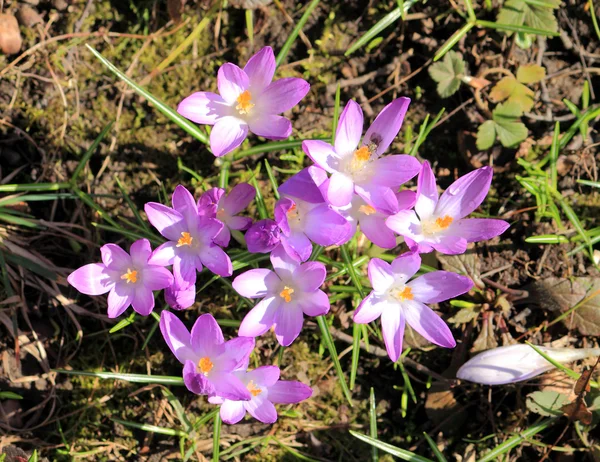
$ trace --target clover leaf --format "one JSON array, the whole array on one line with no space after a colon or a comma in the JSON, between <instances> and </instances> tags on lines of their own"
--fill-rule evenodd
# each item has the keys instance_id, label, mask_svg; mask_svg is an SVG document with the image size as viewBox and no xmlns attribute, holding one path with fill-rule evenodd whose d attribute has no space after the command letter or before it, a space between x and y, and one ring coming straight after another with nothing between
<instances>
[{"instance_id":1,"label":"clover leaf","mask_svg":"<svg viewBox=\"0 0 600 462\"><path fill-rule=\"evenodd\" d=\"M506 102L497 106L492 113L492 119L485 122L479 127L477 135L477 148L481 150L489 149L494 143L496 136L500 141L504 147L513 147L517 145L527 137L528 132L526 127L520 120L520 116L522 115L522 111L518 103L512 102Z\"/></svg>"},{"instance_id":2,"label":"clover leaf","mask_svg":"<svg viewBox=\"0 0 600 462\"><path fill-rule=\"evenodd\" d=\"M453 51L449 51L444 57L444 59L432 65L429 69L429 73L433 80L437 82L437 93L443 98L449 97L458 90L465 76L465 62L460 53Z\"/></svg>"},{"instance_id":3,"label":"clover leaf","mask_svg":"<svg viewBox=\"0 0 600 462\"><path fill-rule=\"evenodd\" d=\"M506 100L509 102L516 103L521 108L522 112L527 112L531 110L534 104L534 92L523 84L537 82L541 80L545 77L545 70L543 67L533 64L521 66L518 70L516 78L512 76L507 76L501 79L492 89L490 93L490 99L494 102L500 102Z\"/></svg>"}]
</instances>

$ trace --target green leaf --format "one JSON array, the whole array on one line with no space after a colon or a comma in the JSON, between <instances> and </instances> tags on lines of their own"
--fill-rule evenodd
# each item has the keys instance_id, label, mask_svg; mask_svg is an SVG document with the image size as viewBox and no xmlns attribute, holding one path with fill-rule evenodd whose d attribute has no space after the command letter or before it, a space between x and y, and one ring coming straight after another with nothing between
<instances>
[{"instance_id":1,"label":"green leaf","mask_svg":"<svg viewBox=\"0 0 600 462\"><path fill-rule=\"evenodd\" d=\"M465 63L461 54L450 50L444 57L443 61L434 63L429 69L429 73L433 80L437 82L437 93L443 98L449 97L457 91L460 87L462 79L465 75Z\"/></svg>"},{"instance_id":2,"label":"green leaf","mask_svg":"<svg viewBox=\"0 0 600 462\"><path fill-rule=\"evenodd\" d=\"M418 455L414 453L380 441L377 439L349 430L350 434L356 438L360 440L378 448L400 459L412 462L433 462L431 459L425 458Z\"/></svg>"},{"instance_id":3,"label":"green leaf","mask_svg":"<svg viewBox=\"0 0 600 462\"><path fill-rule=\"evenodd\" d=\"M0 400L5 399L9 399L20 400L24 398L16 393L9 391L3 391L1 392L0 393Z\"/></svg>"},{"instance_id":4,"label":"green leaf","mask_svg":"<svg viewBox=\"0 0 600 462\"><path fill-rule=\"evenodd\" d=\"M533 392L527 395L526 406L532 412L546 417L562 415L561 407L569 402L569 400L567 396L556 391L550 390L545 391L539 391Z\"/></svg>"},{"instance_id":5,"label":"green leaf","mask_svg":"<svg viewBox=\"0 0 600 462\"><path fill-rule=\"evenodd\" d=\"M516 26L525 26L544 31L556 33L558 30L558 24L554 14L553 9L558 8L562 0L548 0L544 2L545 6L538 2L532 2L525 0L507 0L504 4L499 13L496 21L501 24Z\"/></svg>"},{"instance_id":6,"label":"green leaf","mask_svg":"<svg viewBox=\"0 0 600 462\"><path fill-rule=\"evenodd\" d=\"M492 88L489 95L491 100L496 103L503 101L510 97L518 83L516 79L512 76L505 76Z\"/></svg>"},{"instance_id":7,"label":"green leaf","mask_svg":"<svg viewBox=\"0 0 600 462\"><path fill-rule=\"evenodd\" d=\"M536 64L527 64L519 67L517 71L517 80L524 84L537 83L544 79L546 74L545 68Z\"/></svg>"},{"instance_id":8,"label":"green leaf","mask_svg":"<svg viewBox=\"0 0 600 462\"><path fill-rule=\"evenodd\" d=\"M116 380L121 380L136 383L145 383L184 386L183 377L153 375L137 374L102 372L94 372L82 371L68 370L54 369L53 372L69 375L75 375L96 377L101 379Z\"/></svg>"},{"instance_id":9,"label":"green leaf","mask_svg":"<svg viewBox=\"0 0 600 462\"><path fill-rule=\"evenodd\" d=\"M506 100L511 103L518 105L522 112L527 112L531 110L534 104L534 92L513 76L506 76L499 81L493 88L490 93L490 99L494 102L498 102Z\"/></svg>"},{"instance_id":10,"label":"green leaf","mask_svg":"<svg viewBox=\"0 0 600 462\"><path fill-rule=\"evenodd\" d=\"M528 133L527 129L524 124L520 121L519 117L522 115L522 111L519 105L513 102L507 102L497 106L493 112L493 119L495 126L496 132L503 146L508 147L514 147L526 138Z\"/></svg>"},{"instance_id":11,"label":"green leaf","mask_svg":"<svg viewBox=\"0 0 600 462\"><path fill-rule=\"evenodd\" d=\"M496 133L495 124L493 120L488 120L479 126L477 134L477 138L476 145L479 150L486 150L492 147L496 138Z\"/></svg>"}]
</instances>

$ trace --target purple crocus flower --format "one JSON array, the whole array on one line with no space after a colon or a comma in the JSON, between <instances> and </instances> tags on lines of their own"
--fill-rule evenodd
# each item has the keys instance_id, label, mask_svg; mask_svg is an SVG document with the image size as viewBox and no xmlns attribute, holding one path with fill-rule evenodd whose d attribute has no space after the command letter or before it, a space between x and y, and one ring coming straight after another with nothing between
<instances>
[{"instance_id":1,"label":"purple crocus flower","mask_svg":"<svg viewBox=\"0 0 600 462\"><path fill-rule=\"evenodd\" d=\"M270 257L274 271L262 268L249 270L235 278L232 285L237 292L247 298L263 298L244 318L239 329L239 336L255 337L264 334L271 326L275 325L276 338L281 345L288 346L298 337L303 325L303 315L318 316L326 314L330 308L328 296L318 288L323 284L326 274L325 266L318 262L309 262L300 264L288 255L281 245L272 252Z\"/></svg>"},{"instance_id":2,"label":"purple crocus flower","mask_svg":"<svg viewBox=\"0 0 600 462\"><path fill-rule=\"evenodd\" d=\"M460 254L466 251L468 243L490 239L503 233L509 226L508 222L497 219L464 219L482 203L490 188L493 172L492 167L483 167L459 178L439 197L435 178L428 162L424 162L418 179L417 198L414 211L410 210L401 211L388 218L386 222L391 229L404 237L407 245L421 253L430 252L434 249L443 254Z\"/></svg>"},{"instance_id":3,"label":"purple crocus flower","mask_svg":"<svg viewBox=\"0 0 600 462\"><path fill-rule=\"evenodd\" d=\"M251 395L251 399L247 401L236 401L222 398L217 396L209 398L209 402L221 405L220 412L221 419L228 424L235 424L242 420L247 412L262 423L269 424L276 422L278 416L274 404L293 404L298 403L312 396L312 388L298 381L287 381L279 380L281 370L276 366L262 366L251 371L239 371L235 373L246 386Z\"/></svg>"},{"instance_id":4,"label":"purple crocus flower","mask_svg":"<svg viewBox=\"0 0 600 462\"><path fill-rule=\"evenodd\" d=\"M281 244L281 230L275 221L270 219L264 219L254 223L247 231L245 235L248 251L252 253L269 253Z\"/></svg>"},{"instance_id":5,"label":"purple crocus flower","mask_svg":"<svg viewBox=\"0 0 600 462\"><path fill-rule=\"evenodd\" d=\"M220 95L209 92L197 92L186 98L179 105L177 111L183 116L199 124L214 125L210 137L210 146L215 156L220 157L236 149L247 137L248 131L268 139L279 140L289 137L292 131L290 120L278 115L295 106L309 92L310 85L305 80L298 78L285 78L272 82L276 67L275 57L271 47L265 47L250 58L243 70L234 64L226 63L221 66L218 72L218 88Z\"/></svg>"},{"instance_id":6,"label":"purple crocus flower","mask_svg":"<svg viewBox=\"0 0 600 462\"><path fill-rule=\"evenodd\" d=\"M195 284L197 275L196 271L202 271L203 265L216 274L222 276L230 276L232 272L232 264L227 254L214 243L214 239L222 231L223 224L215 218L199 217L196 202L190 192L180 184L175 190L172 197L172 208L153 202L145 204L145 210L150 222L168 241L155 250L149 262L163 266L173 265L173 270L175 281L180 289L185 289Z\"/></svg>"},{"instance_id":7,"label":"purple crocus flower","mask_svg":"<svg viewBox=\"0 0 600 462\"><path fill-rule=\"evenodd\" d=\"M382 331L388 354L394 363L401 356L405 322L430 342L448 348L454 347L456 343L448 326L426 303L437 303L468 292L474 284L468 277L445 271L429 272L408 282L419 270L421 263L420 255L415 252L408 252L399 256L390 264L377 258L371 259L367 268L373 291L361 302L354 315L354 322L365 325L381 316Z\"/></svg>"},{"instance_id":8,"label":"purple crocus flower","mask_svg":"<svg viewBox=\"0 0 600 462\"><path fill-rule=\"evenodd\" d=\"M395 193L399 186L412 178L419 172L420 164L414 157L406 155L396 155L380 157L387 149L399 131L410 102L409 98L398 98L384 108L367 131L359 147L363 126L363 115L360 106L352 100L347 103L340 117L334 146L323 141L315 140L304 141L302 145L304 152L320 167L331 173L331 178L321 187L328 202L335 206L342 207L350 203L355 192L370 205L380 210L394 211L398 209Z\"/></svg>"},{"instance_id":9,"label":"purple crocus flower","mask_svg":"<svg viewBox=\"0 0 600 462\"><path fill-rule=\"evenodd\" d=\"M245 230L249 228L253 220L249 217L241 217L236 215L247 208L254 198L256 194L255 188L247 183L241 183L237 185L226 196L224 188L212 188L204 193L202 195L198 201L198 207L199 215L211 218L215 218L222 222L224 226L220 233L214 238L214 242L222 247L228 247L231 236L230 230Z\"/></svg>"},{"instance_id":10,"label":"purple crocus flower","mask_svg":"<svg viewBox=\"0 0 600 462\"><path fill-rule=\"evenodd\" d=\"M392 213L375 209L374 207L368 204L358 195L355 194L350 204L346 207L334 208L346 218L352 227L351 235L355 235L358 224L363 234L372 242L379 247L389 249L396 247L397 243L396 236L392 230L386 226L386 220ZM405 190L396 194L398 202L398 210L404 210L413 207L416 196L413 191Z\"/></svg>"},{"instance_id":11,"label":"purple crocus flower","mask_svg":"<svg viewBox=\"0 0 600 462\"><path fill-rule=\"evenodd\" d=\"M194 304L196 295L196 284L181 286L174 280L173 284L165 289L164 294L165 300L170 307L176 310L182 310L188 308Z\"/></svg>"},{"instance_id":12,"label":"purple crocus flower","mask_svg":"<svg viewBox=\"0 0 600 462\"><path fill-rule=\"evenodd\" d=\"M246 385L232 371L247 367L249 355L254 347L254 339L247 337L238 337L225 342L221 329L212 315L208 314L201 315L196 321L190 333L183 323L172 313L165 311L161 312L160 328L165 341L177 359L184 365L183 372L184 383L189 390L195 394L212 396L217 395L227 399L238 400L249 400L252 396Z\"/></svg>"},{"instance_id":13,"label":"purple crocus flower","mask_svg":"<svg viewBox=\"0 0 600 462\"><path fill-rule=\"evenodd\" d=\"M121 315L131 304L135 311L141 315L146 316L152 312L155 303L153 291L163 289L171 285L173 281L173 276L166 268L149 262L152 253L150 242L146 239L141 239L136 241L131 245L129 254L115 244L107 244L101 247L102 263L95 263L86 265L72 272L68 277L68 282L80 292L89 295L100 295L108 292L108 318L115 318Z\"/></svg>"},{"instance_id":14,"label":"purple crocus flower","mask_svg":"<svg viewBox=\"0 0 600 462\"><path fill-rule=\"evenodd\" d=\"M274 211L275 220L281 231L281 244L289 255L297 261L304 261L308 259L312 251L311 241L321 246L340 245L348 241L352 236L352 227L342 215L334 210L325 201L319 187L327 178L324 170L313 166L305 169L290 178L280 186L279 191L282 195L281 199L276 203Z\"/></svg>"}]
</instances>

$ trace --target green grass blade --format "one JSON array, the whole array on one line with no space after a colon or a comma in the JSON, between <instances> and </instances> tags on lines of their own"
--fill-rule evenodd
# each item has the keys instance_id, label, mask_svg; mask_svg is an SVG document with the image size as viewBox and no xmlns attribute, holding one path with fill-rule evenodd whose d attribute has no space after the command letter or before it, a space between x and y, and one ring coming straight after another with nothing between
<instances>
[{"instance_id":1,"label":"green grass blade","mask_svg":"<svg viewBox=\"0 0 600 462\"><path fill-rule=\"evenodd\" d=\"M352 358L350 378L350 382L349 386L350 390L354 390L358 367L360 355L361 328L359 324L353 322L353 333L352 354Z\"/></svg>"},{"instance_id":2,"label":"green grass blade","mask_svg":"<svg viewBox=\"0 0 600 462\"><path fill-rule=\"evenodd\" d=\"M598 24L598 21L596 16L594 3L593 0L588 0L588 3L594 29L598 39L600 39L600 28Z\"/></svg>"},{"instance_id":3,"label":"green grass blade","mask_svg":"<svg viewBox=\"0 0 600 462\"><path fill-rule=\"evenodd\" d=\"M580 125L587 123L600 115L600 108L596 107L597 108L591 107L581 114L567 131L561 138L560 143L560 150L563 150L573 137L579 129Z\"/></svg>"},{"instance_id":4,"label":"green grass blade","mask_svg":"<svg viewBox=\"0 0 600 462\"><path fill-rule=\"evenodd\" d=\"M447 460L438 448L437 446L431 437L425 432L423 432L423 434L427 442L435 456L438 462L447 462Z\"/></svg>"},{"instance_id":5,"label":"green grass blade","mask_svg":"<svg viewBox=\"0 0 600 462\"><path fill-rule=\"evenodd\" d=\"M37 449L34 449L32 455L29 457L28 462L38 462L38 454Z\"/></svg>"},{"instance_id":6,"label":"green grass blade","mask_svg":"<svg viewBox=\"0 0 600 462\"><path fill-rule=\"evenodd\" d=\"M577 183L592 187L599 188L600 188L600 182L598 182L587 180L577 180L576 179Z\"/></svg>"},{"instance_id":7,"label":"green grass blade","mask_svg":"<svg viewBox=\"0 0 600 462\"><path fill-rule=\"evenodd\" d=\"M89 148L83 155L80 161L72 175L71 181L74 185L77 181L79 176L84 168L87 164L90 158L94 153L98 147L100 143L108 133L112 127L113 123L112 121L108 123Z\"/></svg>"},{"instance_id":8,"label":"green grass blade","mask_svg":"<svg viewBox=\"0 0 600 462\"><path fill-rule=\"evenodd\" d=\"M380 440L372 438L366 435L361 434L351 430L348 432L356 438L379 449L403 460L411 462L435 462L430 459L418 455L414 453L397 447L380 441Z\"/></svg>"},{"instance_id":9,"label":"green grass blade","mask_svg":"<svg viewBox=\"0 0 600 462\"><path fill-rule=\"evenodd\" d=\"M144 230L150 233L152 232L148 226L145 220L143 220L137 208L133 202L130 198L127 192L119 179L117 175L115 175L114 178L122 194L124 199L127 203L130 209Z\"/></svg>"},{"instance_id":10,"label":"green grass blade","mask_svg":"<svg viewBox=\"0 0 600 462\"><path fill-rule=\"evenodd\" d=\"M474 10L473 5L471 0L464 0L465 6L466 6L469 19L471 22L476 20L476 16Z\"/></svg>"},{"instance_id":11,"label":"green grass blade","mask_svg":"<svg viewBox=\"0 0 600 462\"><path fill-rule=\"evenodd\" d=\"M145 431L155 433L171 436L180 437L187 437L186 433L179 430L161 427L153 425L147 424L143 424L132 422L116 418L111 418L111 420L117 423L127 427L134 428Z\"/></svg>"},{"instance_id":12,"label":"green grass blade","mask_svg":"<svg viewBox=\"0 0 600 462\"><path fill-rule=\"evenodd\" d=\"M267 160L265 160L265 167L272 187L273 193L277 201L278 199L279 201L280 195L278 191L278 184L274 176L271 166Z\"/></svg>"},{"instance_id":13,"label":"green grass blade","mask_svg":"<svg viewBox=\"0 0 600 462\"><path fill-rule=\"evenodd\" d=\"M22 267L31 271L47 279L52 281L56 281L58 277L56 273L41 265L22 256L10 253L5 253L5 259L9 262Z\"/></svg>"},{"instance_id":14,"label":"green grass blade","mask_svg":"<svg viewBox=\"0 0 600 462\"><path fill-rule=\"evenodd\" d=\"M112 334L134 323L136 318L136 314L134 311L131 315L124 319L123 319L109 330L109 333Z\"/></svg>"},{"instance_id":15,"label":"green grass blade","mask_svg":"<svg viewBox=\"0 0 600 462\"><path fill-rule=\"evenodd\" d=\"M348 56L367 44L376 36L399 19L403 13L399 7L394 9L380 20L360 38L351 45L344 55ZM404 13L408 12L410 9L418 0L405 0L403 3L404 9Z\"/></svg>"},{"instance_id":16,"label":"green grass blade","mask_svg":"<svg viewBox=\"0 0 600 462\"><path fill-rule=\"evenodd\" d=\"M339 120L341 101L341 87L338 82L336 89L334 109L332 124L332 129L331 142L332 146L335 142L336 133Z\"/></svg>"},{"instance_id":17,"label":"green grass blade","mask_svg":"<svg viewBox=\"0 0 600 462\"><path fill-rule=\"evenodd\" d=\"M558 369L562 371L567 375L572 378L576 380L580 377L580 374L567 367L563 364L555 360L548 355L536 346L528 342L524 342L528 345L537 353L541 356L547 361L552 364Z\"/></svg>"},{"instance_id":18,"label":"green grass blade","mask_svg":"<svg viewBox=\"0 0 600 462\"><path fill-rule=\"evenodd\" d=\"M197 125L180 115L173 109L165 103L140 86L138 85L87 43L86 46L98 60L119 78L125 82L140 95L145 98L156 107L156 109L189 134L205 144L209 144L209 138Z\"/></svg>"},{"instance_id":19,"label":"green grass blade","mask_svg":"<svg viewBox=\"0 0 600 462\"><path fill-rule=\"evenodd\" d=\"M481 20L477 20L475 24L479 27L488 28L505 31L512 32L518 32L531 34L535 35L556 37L560 35L558 33L546 30L534 28L526 26L521 25L505 24L489 21Z\"/></svg>"},{"instance_id":20,"label":"green grass blade","mask_svg":"<svg viewBox=\"0 0 600 462\"><path fill-rule=\"evenodd\" d=\"M236 161L253 155L266 153L276 151L283 151L301 147L303 140L286 140L282 141L274 141L265 143L233 154L233 160ZM317 137L316 139L328 141L329 137Z\"/></svg>"},{"instance_id":21,"label":"green grass blade","mask_svg":"<svg viewBox=\"0 0 600 462\"><path fill-rule=\"evenodd\" d=\"M575 228L586 244L588 248L590 254L590 258L592 257L593 253L592 243L581 222L569 204L561 197L563 196L558 196L561 207L563 211L571 223Z\"/></svg>"},{"instance_id":22,"label":"green grass blade","mask_svg":"<svg viewBox=\"0 0 600 462\"><path fill-rule=\"evenodd\" d=\"M308 20L312 12L316 7L319 4L320 0L312 0L306 9L306 10L294 28L281 49L276 58L276 63L277 67L279 67L288 54L300 32Z\"/></svg>"},{"instance_id":23,"label":"green grass blade","mask_svg":"<svg viewBox=\"0 0 600 462\"><path fill-rule=\"evenodd\" d=\"M336 371L343 393L351 407L353 407L350 391L346 382L335 345L324 316L317 316L316 319L320 329L325 344L328 349Z\"/></svg>"},{"instance_id":24,"label":"green grass blade","mask_svg":"<svg viewBox=\"0 0 600 462\"><path fill-rule=\"evenodd\" d=\"M246 25L247 29L247 33L250 43L251 48L253 47L254 43L254 19L253 10L251 9L246 9L245 12Z\"/></svg>"},{"instance_id":25,"label":"green grass blade","mask_svg":"<svg viewBox=\"0 0 600 462\"><path fill-rule=\"evenodd\" d=\"M220 416L220 413L216 413L214 417L213 440L213 462L219 462L220 440L221 427L222 423Z\"/></svg>"},{"instance_id":26,"label":"green grass blade","mask_svg":"<svg viewBox=\"0 0 600 462\"><path fill-rule=\"evenodd\" d=\"M557 175L557 163L559 152L560 123L557 121L555 125L554 133L550 151L550 158L551 180L551 184L554 189L557 190Z\"/></svg>"},{"instance_id":27,"label":"green grass blade","mask_svg":"<svg viewBox=\"0 0 600 462\"><path fill-rule=\"evenodd\" d=\"M445 108L442 108L438 113L434 119L429 123L428 123L430 115L428 113L423 123L421 124L418 137L411 149L408 155L416 156L421 145L426 140L430 133L439 121L445 112Z\"/></svg>"},{"instance_id":28,"label":"green grass blade","mask_svg":"<svg viewBox=\"0 0 600 462\"><path fill-rule=\"evenodd\" d=\"M526 237L525 242L532 244L561 244L571 242L568 238L562 235L545 234L547 235L541 235Z\"/></svg>"},{"instance_id":29,"label":"green grass blade","mask_svg":"<svg viewBox=\"0 0 600 462\"><path fill-rule=\"evenodd\" d=\"M53 369L54 372L70 375L74 375L94 377L102 379L113 380L120 380L135 383L145 383L182 386L184 385L183 379L182 377L168 376L157 376L141 374L116 373L108 372L96 372L71 370Z\"/></svg>"},{"instance_id":30,"label":"green grass blade","mask_svg":"<svg viewBox=\"0 0 600 462\"><path fill-rule=\"evenodd\" d=\"M345 245L340 246L341 255L344 262L345 267L357 291L362 299L364 299L366 295L364 291L358 275L354 266L351 258L348 251L347 244L343 244Z\"/></svg>"},{"instance_id":31,"label":"green grass blade","mask_svg":"<svg viewBox=\"0 0 600 462\"><path fill-rule=\"evenodd\" d=\"M66 183L45 183L23 184L10 184L0 185L0 193L19 192L35 192L56 191L62 189L69 189L71 185L65 182Z\"/></svg>"},{"instance_id":32,"label":"green grass blade","mask_svg":"<svg viewBox=\"0 0 600 462\"><path fill-rule=\"evenodd\" d=\"M369 404L370 437L377 440L377 425L376 404L375 399L374 388L370 387ZM376 446L372 446L372 462L378 462L379 458L378 454L378 450Z\"/></svg>"},{"instance_id":33,"label":"green grass blade","mask_svg":"<svg viewBox=\"0 0 600 462\"><path fill-rule=\"evenodd\" d=\"M455 32L444 44L438 51L434 57L434 62L439 60L460 40L476 25L472 22L469 22L460 29Z\"/></svg>"},{"instance_id":34,"label":"green grass blade","mask_svg":"<svg viewBox=\"0 0 600 462\"><path fill-rule=\"evenodd\" d=\"M254 187L256 191L255 201L257 206L258 213L261 220L269 218L269 215L267 211L263 196L258 183L255 175L253 175L250 180L250 182Z\"/></svg>"},{"instance_id":35,"label":"green grass blade","mask_svg":"<svg viewBox=\"0 0 600 462\"><path fill-rule=\"evenodd\" d=\"M24 398L22 396L10 391L1 391L0 394L0 400L5 399L9 399L20 400Z\"/></svg>"}]
</instances>

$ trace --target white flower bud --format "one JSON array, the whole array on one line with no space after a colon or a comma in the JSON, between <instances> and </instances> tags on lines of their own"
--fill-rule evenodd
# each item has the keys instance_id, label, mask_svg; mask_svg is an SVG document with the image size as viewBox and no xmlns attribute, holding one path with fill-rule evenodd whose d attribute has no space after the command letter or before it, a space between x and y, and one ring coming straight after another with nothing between
<instances>
[{"instance_id":1,"label":"white flower bud","mask_svg":"<svg viewBox=\"0 0 600 462\"><path fill-rule=\"evenodd\" d=\"M523 381L539 375L554 368L553 364L549 362L531 347L525 344L517 344L496 348L485 351L472 358L460 367L457 373L457 378L485 385L499 385ZM588 348L579 349L571 348L559 348L537 347L551 358L560 363L567 363L593 356L600 356L600 349Z\"/></svg>"}]
</instances>

